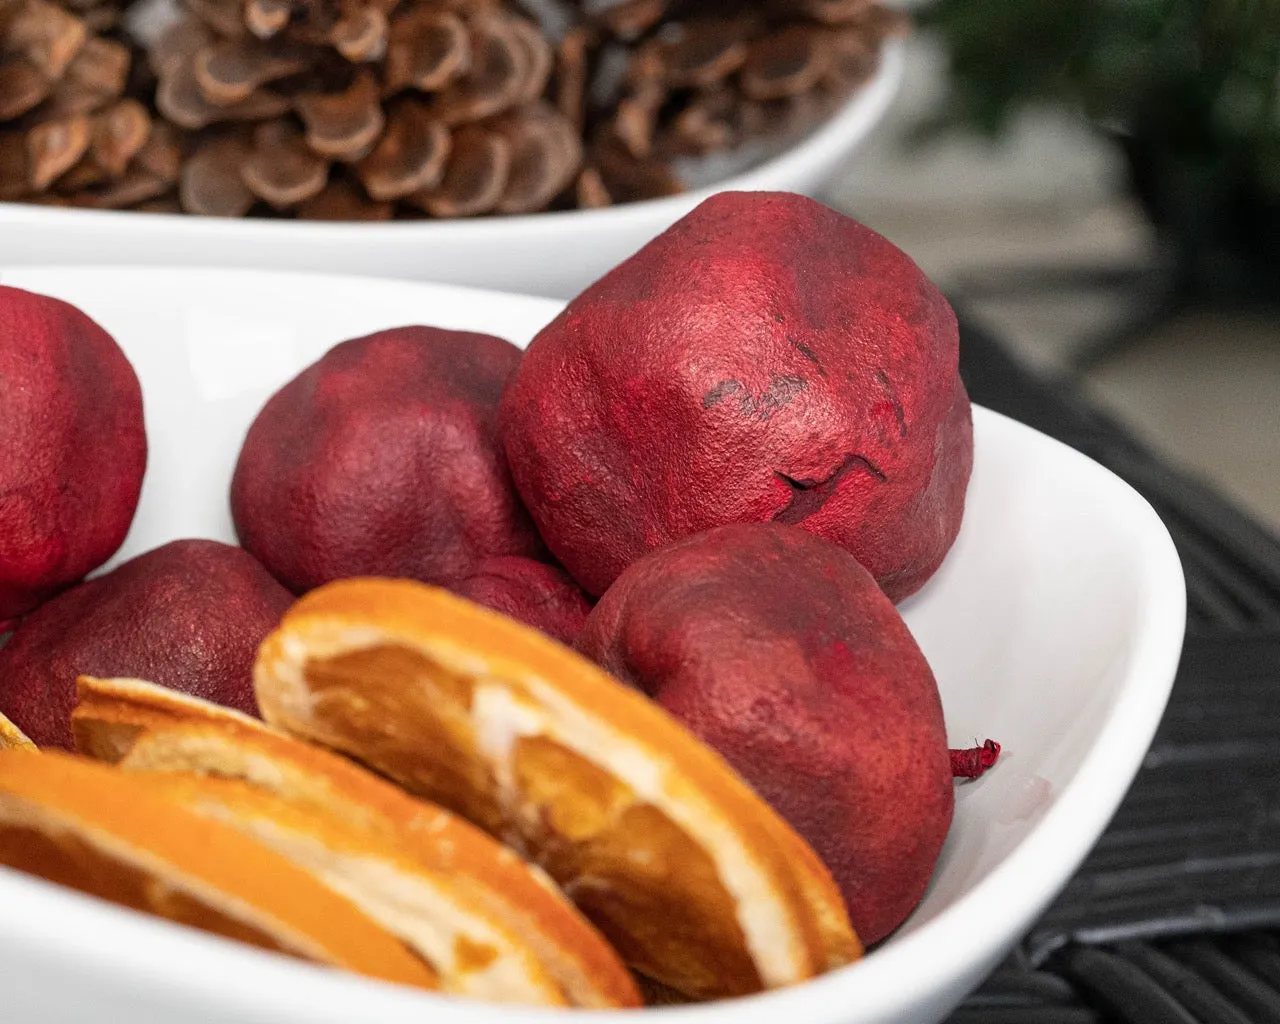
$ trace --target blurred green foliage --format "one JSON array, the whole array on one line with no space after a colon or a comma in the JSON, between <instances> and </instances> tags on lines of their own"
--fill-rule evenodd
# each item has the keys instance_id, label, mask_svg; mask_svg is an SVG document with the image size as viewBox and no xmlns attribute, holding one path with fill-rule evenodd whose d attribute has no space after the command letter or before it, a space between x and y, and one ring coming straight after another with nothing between
<instances>
[{"instance_id":1,"label":"blurred green foliage","mask_svg":"<svg viewBox=\"0 0 1280 1024\"><path fill-rule=\"evenodd\" d=\"M1142 147L1184 167L1227 169L1262 195L1280 198L1280 0L937 0L917 14L922 27L938 31L949 46L953 84L947 106L923 129L926 136L948 127L963 126L995 135L1021 106L1048 101L1076 108L1104 130L1141 141Z\"/></svg>"}]
</instances>

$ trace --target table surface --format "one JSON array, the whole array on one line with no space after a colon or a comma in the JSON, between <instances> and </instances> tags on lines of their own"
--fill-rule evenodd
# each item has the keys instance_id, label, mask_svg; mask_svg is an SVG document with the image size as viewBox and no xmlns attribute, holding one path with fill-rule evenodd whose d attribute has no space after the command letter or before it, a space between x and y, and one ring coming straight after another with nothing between
<instances>
[{"instance_id":1,"label":"table surface","mask_svg":"<svg viewBox=\"0 0 1280 1024\"><path fill-rule=\"evenodd\" d=\"M1088 1024L1113 1021L1224 1024L1280 1020L1280 542L1202 483L1172 470L1067 386L1039 380L1011 357L999 341L962 320L961 371L974 401L1010 415L1077 448L1125 478L1150 501L1167 525L1183 561L1188 586L1188 634L1171 701L1149 754L1120 811L1078 874L1010 958L951 1018L952 1024L1023 1022L1027 1024Z\"/></svg>"}]
</instances>

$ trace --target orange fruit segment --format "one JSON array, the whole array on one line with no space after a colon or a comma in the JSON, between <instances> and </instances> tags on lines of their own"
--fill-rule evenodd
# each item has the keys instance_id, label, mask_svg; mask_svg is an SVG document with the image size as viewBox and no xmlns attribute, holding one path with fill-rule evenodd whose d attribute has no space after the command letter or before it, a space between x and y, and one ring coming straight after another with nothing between
<instances>
[{"instance_id":1,"label":"orange fruit segment","mask_svg":"<svg viewBox=\"0 0 1280 1024\"><path fill-rule=\"evenodd\" d=\"M694 999L734 996L802 981L861 955L833 882L809 847L712 751L657 706L578 655L527 627L440 590L407 580L343 580L314 590L295 604L259 650L254 684L263 715L272 725L335 749L471 820L544 867L637 971Z\"/></svg>"},{"instance_id":2,"label":"orange fruit segment","mask_svg":"<svg viewBox=\"0 0 1280 1024\"><path fill-rule=\"evenodd\" d=\"M349 902L276 853L235 830L189 812L154 790L148 781L74 755L48 751L37 756L13 751L0 752L0 863L110 901L255 946L391 982L428 989L438 987L434 973L400 941L374 923Z\"/></svg>"},{"instance_id":3,"label":"orange fruit segment","mask_svg":"<svg viewBox=\"0 0 1280 1024\"><path fill-rule=\"evenodd\" d=\"M440 975L442 989L489 1000L603 1008L633 1007L641 1003L634 981L612 948L541 871L456 815L412 796L349 761L224 708L141 681L80 678L72 726L80 750L116 761L123 770L195 775L245 784L258 790L263 800L239 789L178 789L188 804L222 815L292 857L299 846L323 862L306 862L426 956ZM409 899L399 898L395 920L374 910L385 901L388 885L414 891L421 911L404 920L398 917L412 910ZM351 870L352 862L376 859L381 864L376 880ZM482 967L457 950L493 949L494 955Z\"/></svg>"},{"instance_id":4,"label":"orange fruit segment","mask_svg":"<svg viewBox=\"0 0 1280 1024\"><path fill-rule=\"evenodd\" d=\"M0 751L16 750L34 752L39 748L9 719L5 715L0 715Z\"/></svg>"}]
</instances>

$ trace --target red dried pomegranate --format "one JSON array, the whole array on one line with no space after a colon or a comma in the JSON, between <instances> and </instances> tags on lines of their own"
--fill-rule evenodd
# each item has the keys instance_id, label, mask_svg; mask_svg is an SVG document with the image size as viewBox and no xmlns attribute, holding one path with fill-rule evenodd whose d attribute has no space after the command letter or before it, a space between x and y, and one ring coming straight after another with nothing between
<instances>
[{"instance_id":1,"label":"red dried pomegranate","mask_svg":"<svg viewBox=\"0 0 1280 1024\"><path fill-rule=\"evenodd\" d=\"M458 595L520 621L567 645L572 645L584 625L591 608L588 598L561 567L519 557L503 557L488 560L481 564L477 572L451 588Z\"/></svg>"},{"instance_id":2,"label":"red dried pomegranate","mask_svg":"<svg viewBox=\"0 0 1280 1024\"><path fill-rule=\"evenodd\" d=\"M125 540L139 500L147 456L141 389L133 368L114 340L89 317L65 302L0 285L0 501L0 633L47 598L73 584L107 560Z\"/></svg>"},{"instance_id":3,"label":"red dried pomegranate","mask_svg":"<svg viewBox=\"0 0 1280 1024\"><path fill-rule=\"evenodd\" d=\"M75 705L75 680L78 675L141 678L257 716L251 673L258 646L294 599L250 554L237 547L206 540L180 540L144 554L49 601L24 620L0 652L0 710L40 746L72 748L69 716Z\"/></svg>"},{"instance_id":4,"label":"red dried pomegranate","mask_svg":"<svg viewBox=\"0 0 1280 1024\"><path fill-rule=\"evenodd\" d=\"M599 595L634 559L677 538L724 523L767 521L803 526L854 553L895 601L916 591L938 567L958 532L973 457L969 400L957 373L958 337L955 316L943 297L908 257L879 235L811 200L791 194L726 193L714 196L576 298L534 341L502 400L500 427L515 483L551 551L589 592Z\"/></svg>"},{"instance_id":5,"label":"red dried pomegranate","mask_svg":"<svg viewBox=\"0 0 1280 1024\"><path fill-rule=\"evenodd\" d=\"M686 538L638 560L620 576L591 613L576 647L611 673L643 690L722 755L807 840L830 869L847 902L854 928L865 943L878 941L898 926L921 899L947 834L953 811L952 771L939 695L929 666L897 611L864 568L847 552L802 530L774 524L734 524Z\"/></svg>"},{"instance_id":6,"label":"red dried pomegranate","mask_svg":"<svg viewBox=\"0 0 1280 1024\"><path fill-rule=\"evenodd\" d=\"M250 428L234 474L231 492L232 510L240 542L295 594L336 579L355 576L408 577L435 584L455 583L473 573L484 559L505 555L536 556L546 552L512 485L505 459L496 442L497 405L503 386L522 356L516 347L497 337L425 327L404 327L341 343L272 396Z\"/></svg>"}]
</instances>

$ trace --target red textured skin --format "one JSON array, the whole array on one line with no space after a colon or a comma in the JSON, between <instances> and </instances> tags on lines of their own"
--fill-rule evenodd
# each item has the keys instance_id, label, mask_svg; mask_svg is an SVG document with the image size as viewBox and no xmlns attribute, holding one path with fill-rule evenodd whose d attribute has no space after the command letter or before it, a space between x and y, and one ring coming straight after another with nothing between
<instances>
[{"instance_id":1,"label":"red textured skin","mask_svg":"<svg viewBox=\"0 0 1280 1024\"><path fill-rule=\"evenodd\" d=\"M737 524L685 539L635 562L596 605L576 646L608 671L643 690L716 750L807 840L831 871L845 898L855 929L865 943L877 942L899 925L923 897L953 817L953 782L941 705L932 672L900 616L869 574L844 550L796 528L769 524Z\"/></svg>"},{"instance_id":2,"label":"red textured skin","mask_svg":"<svg viewBox=\"0 0 1280 1024\"><path fill-rule=\"evenodd\" d=\"M551 551L587 591L599 595L635 559L678 538L729 522L780 521L815 532L854 553L895 601L917 591L940 564L958 532L973 455L969 401L958 376L958 334L954 314L943 297L906 255L875 233L805 197L771 193L724 193L713 197L576 298L533 342L502 400L500 431L517 487Z\"/></svg>"},{"instance_id":3,"label":"red textured skin","mask_svg":"<svg viewBox=\"0 0 1280 1024\"><path fill-rule=\"evenodd\" d=\"M84 313L61 301L0 285L0 493L0 633L47 598L73 584L111 557L125 539L137 507L148 457L140 385L131 365L114 340Z\"/></svg>"},{"instance_id":4,"label":"red textured skin","mask_svg":"<svg viewBox=\"0 0 1280 1024\"><path fill-rule=\"evenodd\" d=\"M546 551L516 493L495 435L498 398L522 354L515 346L494 336L407 326L339 344L270 399L249 430L232 480L231 505L239 539L283 584L298 594L329 581L356 576L406 577L441 585L467 577L486 558L504 555L543 556Z\"/></svg>"},{"instance_id":5,"label":"red textured skin","mask_svg":"<svg viewBox=\"0 0 1280 1024\"><path fill-rule=\"evenodd\" d=\"M0 710L38 745L72 749L69 716L75 705L75 680L78 675L141 678L258 716L251 675L258 646L294 599L251 555L237 547L206 540L179 540L146 553L51 600L27 617L0 651Z\"/></svg>"},{"instance_id":6,"label":"red textured skin","mask_svg":"<svg viewBox=\"0 0 1280 1024\"><path fill-rule=\"evenodd\" d=\"M483 562L477 572L452 588L456 594L522 622L567 645L572 645L582 629L591 610L590 600L561 567L519 557L501 557Z\"/></svg>"}]
</instances>

